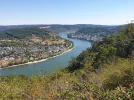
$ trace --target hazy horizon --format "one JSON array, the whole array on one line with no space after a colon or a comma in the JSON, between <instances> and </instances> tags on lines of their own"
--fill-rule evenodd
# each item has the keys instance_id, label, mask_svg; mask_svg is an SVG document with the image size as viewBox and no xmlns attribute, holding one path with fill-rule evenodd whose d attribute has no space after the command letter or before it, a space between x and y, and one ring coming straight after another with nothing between
<instances>
[{"instance_id":1,"label":"hazy horizon","mask_svg":"<svg viewBox=\"0 0 134 100\"><path fill-rule=\"evenodd\" d=\"M28 25L96 25L109 26L113 26L126 25L124 24L112 25L100 24L81 24L77 23L79 24L14 24L4 25L0 25L1 26L15 26Z\"/></svg>"}]
</instances>

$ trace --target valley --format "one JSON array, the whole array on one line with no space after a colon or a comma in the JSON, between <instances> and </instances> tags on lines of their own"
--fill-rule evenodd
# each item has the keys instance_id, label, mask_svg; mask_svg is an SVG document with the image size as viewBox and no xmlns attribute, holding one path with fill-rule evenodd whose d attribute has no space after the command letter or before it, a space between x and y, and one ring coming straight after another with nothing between
<instances>
[{"instance_id":1,"label":"valley","mask_svg":"<svg viewBox=\"0 0 134 100\"><path fill-rule=\"evenodd\" d=\"M0 100L134 100L134 12L134 0L0 0Z\"/></svg>"}]
</instances>

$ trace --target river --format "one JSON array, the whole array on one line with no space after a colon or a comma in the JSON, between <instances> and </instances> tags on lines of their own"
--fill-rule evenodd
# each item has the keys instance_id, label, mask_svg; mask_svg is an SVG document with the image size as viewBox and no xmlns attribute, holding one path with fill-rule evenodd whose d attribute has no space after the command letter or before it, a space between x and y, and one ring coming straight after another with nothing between
<instances>
[{"instance_id":1,"label":"river","mask_svg":"<svg viewBox=\"0 0 134 100\"><path fill-rule=\"evenodd\" d=\"M29 77L33 75L47 75L54 72L55 71L60 68L64 68L67 67L68 64L72 57L76 57L77 56L84 50L89 47L91 47L91 43L87 41L80 40L67 38L67 34L59 34L59 36L61 36L63 38L67 39L71 41L73 41L74 45L74 49L69 52L66 53L62 55L55 58L50 59L45 61L34 64L24 65L10 68L0 69L0 74L3 75L7 75L7 76L15 74L15 75L19 75L23 74L29 76Z\"/></svg>"}]
</instances>

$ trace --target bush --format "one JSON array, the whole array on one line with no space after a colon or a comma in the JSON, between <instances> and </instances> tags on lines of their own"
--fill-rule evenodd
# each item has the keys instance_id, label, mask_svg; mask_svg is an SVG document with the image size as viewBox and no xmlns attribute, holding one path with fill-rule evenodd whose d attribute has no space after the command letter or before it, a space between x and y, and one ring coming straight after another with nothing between
<instances>
[{"instance_id":1,"label":"bush","mask_svg":"<svg viewBox=\"0 0 134 100\"><path fill-rule=\"evenodd\" d=\"M118 61L116 63L114 62L109 65L106 65L102 73L100 74L99 75L101 79L103 82L103 87L107 89L113 89L120 85L123 85L124 86L133 82L134 82L134 64L133 60L123 59L118 59Z\"/></svg>"}]
</instances>

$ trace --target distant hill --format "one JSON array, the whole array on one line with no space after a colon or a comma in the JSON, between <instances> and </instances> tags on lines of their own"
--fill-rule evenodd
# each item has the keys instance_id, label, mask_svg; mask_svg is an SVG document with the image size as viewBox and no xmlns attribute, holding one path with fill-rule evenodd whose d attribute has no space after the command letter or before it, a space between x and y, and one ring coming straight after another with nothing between
<instances>
[{"instance_id":1,"label":"distant hill","mask_svg":"<svg viewBox=\"0 0 134 100\"><path fill-rule=\"evenodd\" d=\"M81 34L94 35L106 35L118 33L119 29L119 26L93 26L91 27L79 29L78 32L77 30L75 34Z\"/></svg>"},{"instance_id":2,"label":"distant hill","mask_svg":"<svg viewBox=\"0 0 134 100\"><path fill-rule=\"evenodd\" d=\"M69 25L63 25L57 24L54 24L50 25L14 25L4 26L0 26L0 31L2 31L10 29L20 28L24 28L39 27L46 27L50 26L51 27L45 29L53 32L56 33L66 32L73 33L79 30L79 29L91 27L103 27L101 26L105 27L103 26L107 27L106 25L97 25L87 24L83 24ZM113 27L114 26L109 26L109 27Z\"/></svg>"}]
</instances>

